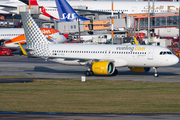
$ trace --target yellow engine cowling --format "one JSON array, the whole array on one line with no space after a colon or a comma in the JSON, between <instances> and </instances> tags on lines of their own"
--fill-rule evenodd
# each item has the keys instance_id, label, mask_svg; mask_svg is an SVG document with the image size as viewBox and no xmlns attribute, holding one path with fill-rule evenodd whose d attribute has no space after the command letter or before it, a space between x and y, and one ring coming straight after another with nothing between
<instances>
[{"instance_id":1,"label":"yellow engine cowling","mask_svg":"<svg viewBox=\"0 0 180 120\"><path fill-rule=\"evenodd\" d=\"M92 66L92 70L94 74L103 75L112 75L114 73L115 67L113 63L114 62L106 61L101 61L97 62L94 62Z\"/></svg>"},{"instance_id":2,"label":"yellow engine cowling","mask_svg":"<svg viewBox=\"0 0 180 120\"><path fill-rule=\"evenodd\" d=\"M129 68L132 72L136 72L143 73L149 72L150 68L151 67L129 67Z\"/></svg>"}]
</instances>

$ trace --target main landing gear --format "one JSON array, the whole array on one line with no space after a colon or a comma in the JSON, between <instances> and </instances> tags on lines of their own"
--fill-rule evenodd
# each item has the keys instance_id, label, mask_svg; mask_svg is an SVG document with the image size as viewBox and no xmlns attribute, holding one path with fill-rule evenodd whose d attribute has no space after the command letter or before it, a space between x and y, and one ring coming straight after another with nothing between
<instances>
[{"instance_id":1,"label":"main landing gear","mask_svg":"<svg viewBox=\"0 0 180 120\"><path fill-rule=\"evenodd\" d=\"M115 69L113 74L112 75L112 76L116 76L118 74L118 70L116 69Z\"/></svg>"},{"instance_id":2,"label":"main landing gear","mask_svg":"<svg viewBox=\"0 0 180 120\"><path fill-rule=\"evenodd\" d=\"M94 75L93 71L87 71L83 74L85 74L85 76L93 76Z\"/></svg>"},{"instance_id":3,"label":"main landing gear","mask_svg":"<svg viewBox=\"0 0 180 120\"><path fill-rule=\"evenodd\" d=\"M153 67L153 71L154 69L155 71L154 77L158 77L159 75L157 71L157 67Z\"/></svg>"},{"instance_id":4,"label":"main landing gear","mask_svg":"<svg viewBox=\"0 0 180 120\"><path fill-rule=\"evenodd\" d=\"M93 76L94 72L93 74L93 71L85 71L85 76Z\"/></svg>"},{"instance_id":5,"label":"main landing gear","mask_svg":"<svg viewBox=\"0 0 180 120\"><path fill-rule=\"evenodd\" d=\"M85 72L85 76L93 76L94 74L91 68L91 65L87 64L86 66L88 70L86 71Z\"/></svg>"}]
</instances>

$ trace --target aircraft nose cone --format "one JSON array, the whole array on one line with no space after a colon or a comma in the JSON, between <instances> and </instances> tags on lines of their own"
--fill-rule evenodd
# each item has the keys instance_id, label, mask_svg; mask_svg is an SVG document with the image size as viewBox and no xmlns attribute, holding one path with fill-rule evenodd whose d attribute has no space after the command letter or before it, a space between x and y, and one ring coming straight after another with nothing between
<instances>
[{"instance_id":1,"label":"aircraft nose cone","mask_svg":"<svg viewBox=\"0 0 180 120\"><path fill-rule=\"evenodd\" d=\"M173 56L171 60L173 65L177 64L179 62L179 58L176 56L174 56L174 58Z\"/></svg>"}]
</instances>

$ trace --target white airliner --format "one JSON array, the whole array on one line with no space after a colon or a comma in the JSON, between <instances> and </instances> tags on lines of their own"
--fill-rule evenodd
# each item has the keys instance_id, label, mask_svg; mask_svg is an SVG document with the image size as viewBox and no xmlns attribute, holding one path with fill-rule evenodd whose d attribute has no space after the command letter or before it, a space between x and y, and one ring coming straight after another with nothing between
<instances>
[{"instance_id":1,"label":"white airliner","mask_svg":"<svg viewBox=\"0 0 180 120\"><path fill-rule=\"evenodd\" d=\"M51 61L63 64L72 65L84 65L89 69L85 73L87 76L95 74L100 75L116 75L118 72L116 68L119 67L129 67L131 71L136 72L148 72L151 66L155 68L155 72L154 76L158 77L157 68L162 67L171 66L177 64L179 60L169 49L162 47L158 46L144 45L129 45L95 44L59 44L49 43L40 30L37 25L28 12L23 12L21 13L23 24L24 22L24 27L27 45L27 50L29 55L37 57L44 58Z\"/></svg>"},{"instance_id":2,"label":"white airliner","mask_svg":"<svg viewBox=\"0 0 180 120\"><path fill-rule=\"evenodd\" d=\"M0 28L0 41L3 42L4 42L4 46L10 48L17 48L19 46L18 43L25 44L26 42L26 40L24 34L24 29L22 28ZM55 29L51 28L40 28L43 33L49 41L56 43L62 43L66 41L66 39L64 35L62 33Z\"/></svg>"},{"instance_id":3,"label":"white airliner","mask_svg":"<svg viewBox=\"0 0 180 120\"><path fill-rule=\"evenodd\" d=\"M111 12L111 1L67 1L74 9L78 11L79 14L85 14L85 12L90 13L106 14L110 14ZM147 13L148 11L148 2L146 1L114 1L114 13L123 13L128 14ZM32 6L38 6L41 8L40 11L41 14L37 15L36 16L37 19L48 20L53 20L51 19L59 20L59 16L57 10L56 5L54 0L30 0L32 8L34 7ZM0 5L0 14L17 14L17 8L21 8L18 6L27 5L29 0L11 0L9 1L2 1ZM177 12L178 12L179 8L179 2L161 2L155 1L155 13ZM152 12L153 11L152 2L150 2L151 7L149 8L151 9L150 12ZM36 9L32 10L35 11L35 10Z\"/></svg>"},{"instance_id":4,"label":"white airliner","mask_svg":"<svg viewBox=\"0 0 180 120\"><path fill-rule=\"evenodd\" d=\"M25 3L21 2L18 0L1 0L0 3L0 14L17 14L17 7L21 5L27 5Z\"/></svg>"},{"instance_id":5,"label":"white airliner","mask_svg":"<svg viewBox=\"0 0 180 120\"><path fill-rule=\"evenodd\" d=\"M22 28L0 28L0 40L5 40L6 41L14 38L20 35L24 34L24 29Z\"/></svg>"},{"instance_id":6,"label":"white airliner","mask_svg":"<svg viewBox=\"0 0 180 120\"><path fill-rule=\"evenodd\" d=\"M82 12L84 14L89 12L93 13L106 14L111 13L111 7L112 1L67 1L72 7L80 13ZM113 4L114 13L119 13L117 12L128 14L147 13L148 13L148 2L146 1L114 1ZM174 12L178 12L179 10L179 2L159 2L155 1L155 13L159 13ZM37 1L38 5L44 7L44 13L45 11L56 18L58 18L57 13L54 12L57 11L55 3L51 0L47 1L44 1L40 0L42 1ZM153 9L152 2L150 2L150 12L153 12ZM20 0L22 1L24 0Z\"/></svg>"}]
</instances>

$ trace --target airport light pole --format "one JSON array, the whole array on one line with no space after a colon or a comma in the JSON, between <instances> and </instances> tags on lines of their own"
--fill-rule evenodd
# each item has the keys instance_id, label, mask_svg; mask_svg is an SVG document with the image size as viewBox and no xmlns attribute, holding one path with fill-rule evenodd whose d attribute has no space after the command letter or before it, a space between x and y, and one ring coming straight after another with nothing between
<instances>
[{"instance_id":1,"label":"airport light pole","mask_svg":"<svg viewBox=\"0 0 180 120\"><path fill-rule=\"evenodd\" d=\"M150 41L150 0L148 0L148 44Z\"/></svg>"},{"instance_id":2,"label":"airport light pole","mask_svg":"<svg viewBox=\"0 0 180 120\"><path fill-rule=\"evenodd\" d=\"M179 50L180 48L180 1L179 3Z\"/></svg>"},{"instance_id":3,"label":"airport light pole","mask_svg":"<svg viewBox=\"0 0 180 120\"><path fill-rule=\"evenodd\" d=\"M113 30L113 0L112 1L112 7L111 20L111 41L113 45L114 40L114 36L113 33L114 35Z\"/></svg>"},{"instance_id":4,"label":"airport light pole","mask_svg":"<svg viewBox=\"0 0 180 120\"><path fill-rule=\"evenodd\" d=\"M79 34L79 43L81 39L80 38L80 20L81 19L77 18L78 22L78 26Z\"/></svg>"},{"instance_id":5,"label":"airport light pole","mask_svg":"<svg viewBox=\"0 0 180 120\"><path fill-rule=\"evenodd\" d=\"M154 27L154 21L155 23L154 18L154 17L152 19L152 27ZM152 16L154 16L154 4L154 0L153 1L153 11ZM155 28L152 28L153 30L153 36L154 38L154 33L155 29L154 31Z\"/></svg>"},{"instance_id":6,"label":"airport light pole","mask_svg":"<svg viewBox=\"0 0 180 120\"><path fill-rule=\"evenodd\" d=\"M31 14L30 10L31 8L31 2L30 1L32 0L29 0L29 14Z\"/></svg>"}]
</instances>

